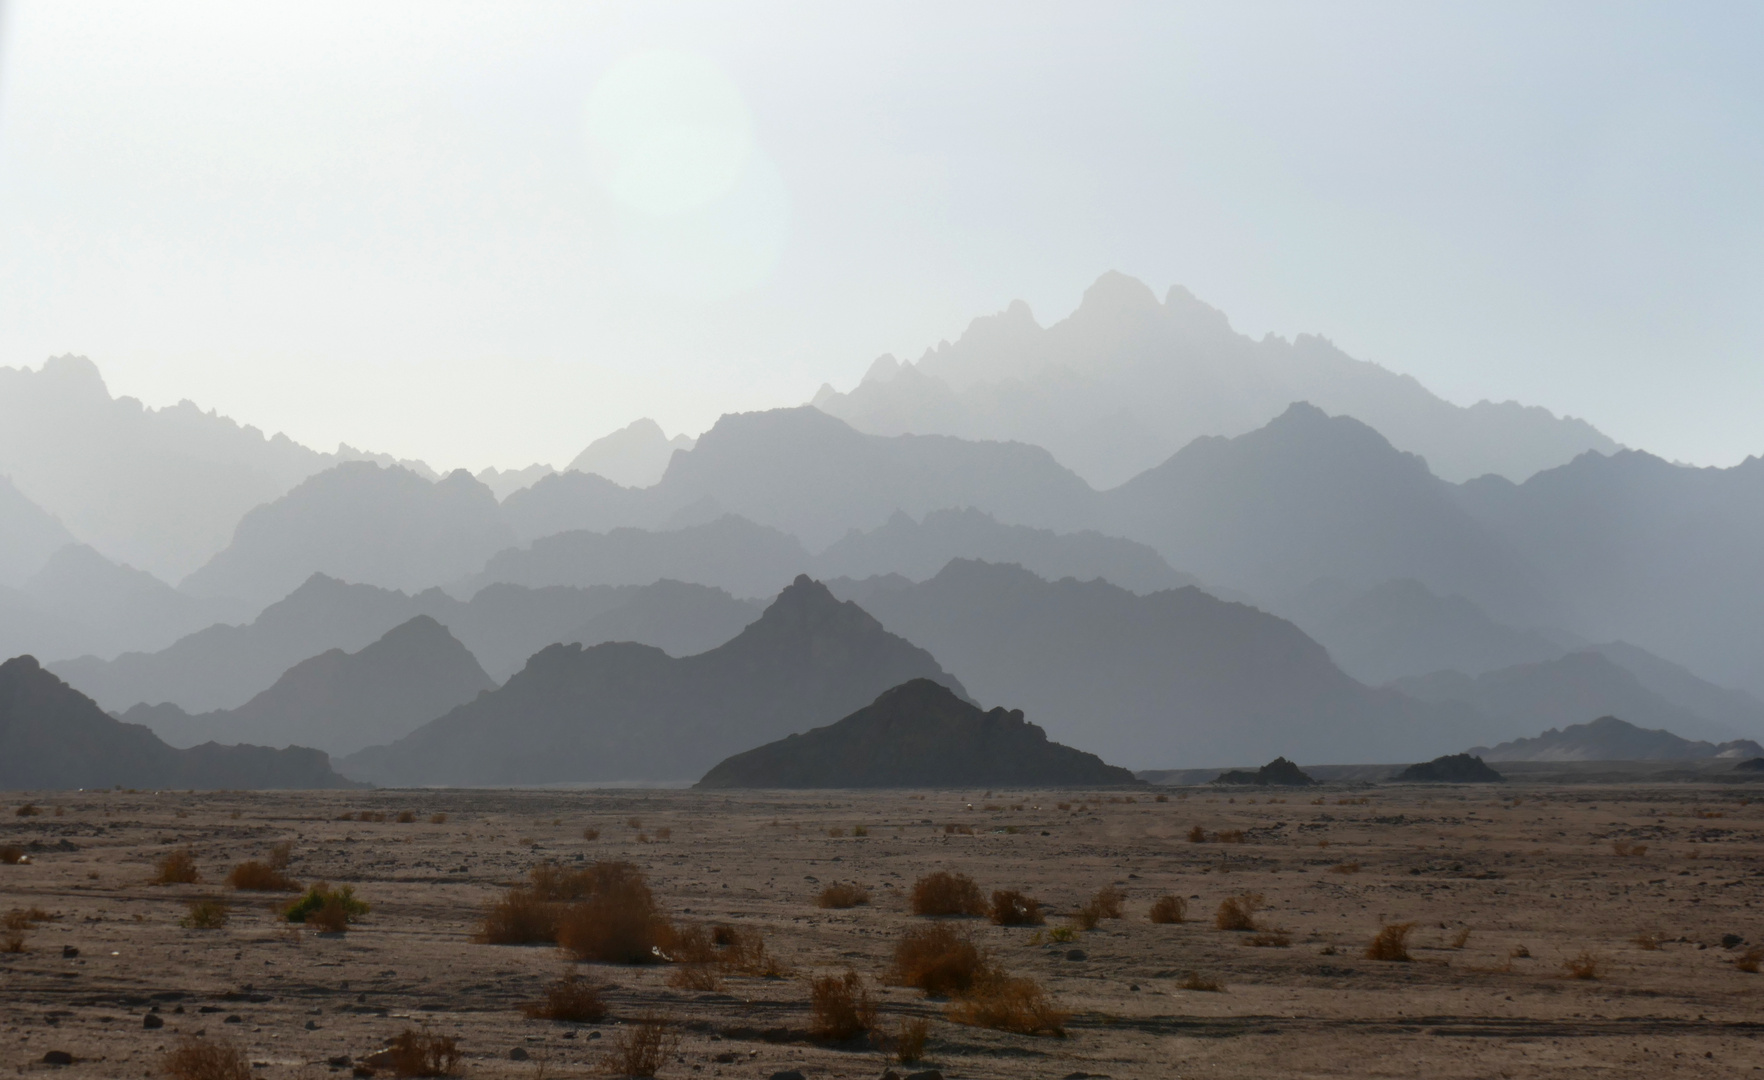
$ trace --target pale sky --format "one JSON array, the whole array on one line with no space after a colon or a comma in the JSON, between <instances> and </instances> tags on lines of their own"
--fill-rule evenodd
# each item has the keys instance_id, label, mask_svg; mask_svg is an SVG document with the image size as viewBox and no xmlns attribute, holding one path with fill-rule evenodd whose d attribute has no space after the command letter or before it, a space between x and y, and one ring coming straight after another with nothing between
<instances>
[{"instance_id":1,"label":"pale sky","mask_svg":"<svg viewBox=\"0 0 1764 1080\"><path fill-rule=\"evenodd\" d=\"M1693 463L1730 464L1764 446L1764 14L1758 3L828 4L74 3L0 3L0 366L34 366L62 351L91 355L116 390L158 405L184 399L328 450L340 440L448 467L567 462L587 441L642 415L695 434L724 412L805 402L823 381L846 390L880 352L909 358L1019 297L1050 324L1106 269L1187 286L1251 334L1318 332L1459 402L1512 398L1587 418L1622 442Z\"/></svg>"}]
</instances>

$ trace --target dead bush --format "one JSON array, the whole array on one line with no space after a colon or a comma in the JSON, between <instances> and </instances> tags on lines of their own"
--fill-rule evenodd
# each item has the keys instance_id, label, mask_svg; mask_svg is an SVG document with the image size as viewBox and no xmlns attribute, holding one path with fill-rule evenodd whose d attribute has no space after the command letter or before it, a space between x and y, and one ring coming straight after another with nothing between
<instances>
[{"instance_id":1,"label":"dead bush","mask_svg":"<svg viewBox=\"0 0 1764 1080\"><path fill-rule=\"evenodd\" d=\"M948 996L967 992L991 973L991 966L987 956L971 938L947 924L931 924L911 927L897 944L888 977L894 984L918 988L930 996Z\"/></svg>"},{"instance_id":2,"label":"dead bush","mask_svg":"<svg viewBox=\"0 0 1764 1080\"><path fill-rule=\"evenodd\" d=\"M415 811L406 809L398 812L395 818L396 823L415 823L417 820L417 815Z\"/></svg>"},{"instance_id":3,"label":"dead bush","mask_svg":"<svg viewBox=\"0 0 1764 1080\"><path fill-rule=\"evenodd\" d=\"M473 939L479 943L501 945L555 944L562 910L559 904L540 899L532 889L524 887L510 888L501 899L487 903Z\"/></svg>"},{"instance_id":4,"label":"dead bush","mask_svg":"<svg viewBox=\"0 0 1764 1080\"><path fill-rule=\"evenodd\" d=\"M705 927L693 925L673 929L662 949L665 958L677 965L667 978L670 986L704 992L722 990L718 969L720 957Z\"/></svg>"},{"instance_id":5,"label":"dead bush","mask_svg":"<svg viewBox=\"0 0 1764 1080\"><path fill-rule=\"evenodd\" d=\"M993 923L1003 926L1040 925L1046 923L1038 901L1016 890L997 890L992 893L990 908L990 918Z\"/></svg>"},{"instance_id":6,"label":"dead bush","mask_svg":"<svg viewBox=\"0 0 1764 1080\"><path fill-rule=\"evenodd\" d=\"M608 1012L600 985L570 973L546 986L544 1000L528 1004L522 1009L527 1018L579 1023L592 1023L603 1019Z\"/></svg>"},{"instance_id":7,"label":"dead bush","mask_svg":"<svg viewBox=\"0 0 1764 1080\"><path fill-rule=\"evenodd\" d=\"M875 1024L877 1010L860 976L854 970L849 969L842 975L811 978L811 1032L819 1039L841 1042L851 1039L872 1029Z\"/></svg>"},{"instance_id":8,"label":"dead bush","mask_svg":"<svg viewBox=\"0 0 1764 1080\"><path fill-rule=\"evenodd\" d=\"M293 851L293 845L291 841L282 841L274 844L265 861L266 865L274 870L284 870L290 865Z\"/></svg>"},{"instance_id":9,"label":"dead bush","mask_svg":"<svg viewBox=\"0 0 1764 1080\"><path fill-rule=\"evenodd\" d=\"M1151 906L1149 916L1151 922L1157 924L1178 924L1185 921L1186 903L1182 898L1172 894L1167 894L1158 898Z\"/></svg>"},{"instance_id":10,"label":"dead bush","mask_svg":"<svg viewBox=\"0 0 1764 1080\"><path fill-rule=\"evenodd\" d=\"M1642 932L1631 939L1636 946L1646 951L1657 951L1661 948L1662 938L1658 933Z\"/></svg>"},{"instance_id":11,"label":"dead bush","mask_svg":"<svg viewBox=\"0 0 1764 1080\"><path fill-rule=\"evenodd\" d=\"M716 956L718 965L727 973L772 979L781 978L788 974L787 968L767 950L762 935L755 931L737 931L732 927L721 925L712 928L711 941L719 950Z\"/></svg>"},{"instance_id":12,"label":"dead bush","mask_svg":"<svg viewBox=\"0 0 1764 1080\"><path fill-rule=\"evenodd\" d=\"M161 1060L161 1072L172 1080L250 1080L252 1074L250 1062L241 1048L229 1043L209 1042L199 1038L184 1036Z\"/></svg>"},{"instance_id":13,"label":"dead bush","mask_svg":"<svg viewBox=\"0 0 1764 1080\"><path fill-rule=\"evenodd\" d=\"M180 848L168 853L159 860L156 866L156 874L150 883L162 885L199 883L201 879L193 857L188 849Z\"/></svg>"},{"instance_id":14,"label":"dead bush","mask_svg":"<svg viewBox=\"0 0 1764 1080\"><path fill-rule=\"evenodd\" d=\"M672 1023L666 1017L653 1013L646 1013L630 1023L623 1025L611 1041L609 1056L605 1064L606 1071L616 1076L652 1079L659 1068L675 1055L680 1041Z\"/></svg>"},{"instance_id":15,"label":"dead bush","mask_svg":"<svg viewBox=\"0 0 1764 1080\"><path fill-rule=\"evenodd\" d=\"M1107 886L1095 893L1084 909L1091 917L1090 921L1092 925L1099 919L1117 919L1122 918L1125 893L1112 885Z\"/></svg>"},{"instance_id":16,"label":"dead bush","mask_svg":"<svg viewBox=\"0 0 1764 1080\"><path fill-rule=\"evenodd\" d=\"M923 1018L902 1019L899 1024L895 1039L895 1060L903 1064L918 1062L922 1059L930 1028L929 1021Z\"/></svg>"},{"instance_id":17,"label":"dead bush","mask_svg":"<svg viewBox=\"0 0 1764 1080\"><path fill-rule=\"evenodd\" d=\"M188 901L185 917L180 920L180 925L186 928L207 930L223 928L230 919L229 907L225 900L217 898L207 898Z\"/></svg>"},{"instance_id":18,"label":"dead bush","mask_svg":"<svg viewBox=\"0 0 1764 1080\"><path fill-rule=\"evenodd\" d=\"M1350 874L1359 872L1361 868L1361 864L1356 861L1333 865L1335 866L1330 867L1330 872L1345 874Z\"/></svg>"},{"instance_id":19,"label":"dead bush","mask_svg":"<svg viewBox=\"0 0 1764 1080\"><path fill-rule=\"evenodd\" d=\"M959 1023L1027 1035L1045 1034L1062 1037L1068 1014L1055 1008L1044 989L1034 979L993 975L951 1004L945 1015Z\"/></svg>"},{"instance_id":20,"label":"dead bush","mask_svg":"<svg viewBox=\"0 0 1764 1080\"><path fill-rule=\"evenodd\" d=\"M1614 854L1621 857L1636 857L1645 856L1648 849L1647 844L1638 844L1625 840L1614 840L1612 845Z\"/></svg>"},{"instance_id":21,"label":"dead bush","mask_svg":"<svg viewBox=\"0 0 1764 1080\"><path fill-rule=\"evenodd\" d=\"M1472 934L1472 929L1467 926L1462 928L1449 939L1448 943L1448 947L1455 950L1462 950L1466 945Z\"/></svg>"},{"instance_id":22,"label":"dead bush","mask_svg":"<svg viewBox=\"0 0 1764 1080\"><path fill-rule=\"evenodd\" d=\"M1243 943L1251 947L1262 947L1285 948L1290 947L1291 941L1290 936L1285 930L1273 930L1265 932L1253 934L1243 939Z\"/></svg>"},{"instance_id":23,"label":"dead bush","mask_svg":"<svg viewBox=\"0 0 1764 1080\"><path fill-rule=\"evenodd\" d=\"M955 823L951 823L946 825L944 830L946 834L953 835L974 835L974 831L972 827L965 824Z\"/></svg>"},{"instance_id":24,"label":"dead bush","mask_svg":"<svg viewBox=\"0 0 1764 1080\"><path fill-rule=\"evenodd\" d=\"M1255 893L1228 898L1221 903L1215 915L1215 925L1219 930L1230 931L1254 931L1259 928L1254 916L1264 902L1261 894Z\"/></svg>"},{"instance_id":25,"label":"dead bush","mask_svg":"<svg viewBox=\"0 0 1764 1080\"><path fill-rule=\"evenodd\" d=\"M1215 834L1215 841L1219 843L1229 843L1240 844L1245 841L1245 833L1241 830L1222 830Z\"/></svg>"},{"instance_id":26,"label":"dead bush","mask_svg":"<svg viewBox=\"0 0 1764 1080\"><path fill-rule=\"evenodd\" d=\"M1187 836L1188 841L1192 843L1204 843L1207 837L1204 828L1196 824L1188 831Z\"/></svg>"},{"instance_id":27,"label":"dead bush","mask_svg":"<svg viewBox=\"0 0 1764 1080\"><path fill-rule=\"evenodd\" d=\"M842 883L828 886L817 897L817 906L826 909L848 909L856 906L869 904L871 898L868 892L856 884Z\"/></svg>"},{"instance_id":28,"label":"dead bush","mask_svg":"<svg viewBox=\"0 0 1764 1080\"><path fill-rule=\"evenodd\" d=\"M1407 941L1415 926L1413 922L1389 924L1382 927L1366 949L1365 955L1367 959L1386 962L1409 962L1411 958L1407 950Z\"/></svg>"},{"instance_id":29,"label":"dead bush","mask_svg":"<svg viewBox=\"0 0 1764 1080\"><path fill-rule=\"evenodd\" d=\"M27 802L16 809L15 815L21 817L39 816L43 811L32 803Z\"/></svg>"},{"instance_id":30,"label":"dead bush","mask_svg":"<svg viewBox=\"0 0 1764 1080\"><path fill-rule=\"evenodd\" d=\"M600 836L600 830L592 827L588 827L583 830L583 839L589 841L597 841Z\"/></svg>"},{"instance_id":31,"label":"dead bush","mask_svg":"<svg viewBox=\"0 0 1764 1080\"><path fill-rule=\"evenodd\" d=\"M1188 972L1178 985L1182 989L1203 992L1224 992L1224 985L1216 979L1193 972Z\"/></svg>"},{"instance_id":32,"label":"dead bush","mask_svg":"<svg viewBox=\"0 0 1764 1080\"><path fill-rule=\"evenodd\" d=\"M391 1042L384 1054L386 1064L396 1077L442 1077L456 1075L461 1058L456 1041L452 1037L436 1035L426 1030L407 1028Z\"/></svg>"},{"instance_id":33,"label":"dead bush","mask_svg":"<svg viewBox=\"0 0 1764 1080\"><path fill-rule=\"evenodd\" d=\"M596 863L592 866L575 870L567 869L554 862L544 862L533 867L529 872L530 890L537 899L544 901L572 901L584 899L592 895L601 880L610 880L621 872L601 869L611 864Z\"/></svg>"},{"instance_id":34,"label":"dead bush","mask_svg":"<svg viewBox=\"0 0 1764 1080\"><path fill-rule=\"evenodd\" d=\"M911 897L912 914L923 916L980 916L986 914L987 906L978 886L967 875L945 871L937 871L920 878L913 886Z\"/></svg>"},{"instance_id":35,"label":"dead bush","mask_svg":"<svg viewBox=\"0 0 1764 1080\"><path fill-rule=\"evenodd\" d=\"M25 857L24 849L11 845L0 846L0 864L11 865L18 865Z\"/></svg>"},{"instance_id":36,"label":"dead bush","mask_svg":"<svg viewBox=\"0 0 1764 1080\"><path fill-rule=\"evenodd\" d=\"M245 891L280 892L296 892L301 890L300 883L264 862L252 860L234 866L228 873L224 883L235 889Z\"/></svg>"},{"instance_id":37,"label":"dead bush","mask_svg":"<svg viewBox=\"0 0 1764 1080\"><path fill-rule=\"evenodd\" d=\"M1764 962L1764 948L1753 947L1734 959L1734 966L1740 971L1750 973L1757 973Z\"/></svg>"},{"instance_id":38,"label":"dead bush","mask_svg":"<svg viewBox=\"0 0 1764 1080\"><path fill-rule=\"evenodd\" d=\"M0 953L13 954L21 954L27 952L25 936L21 933L11 932L0 937Z\"/></svg>"},{"instance_id":39,"label":"dead bush","mask_svg":"<svg viewBox=\"0 0 1764 1080\"><path fill-rule=\"evenodd\" d=\"M7 930L17 931L30 929L39 924L53 921L58 917L36 906L26 909L13 909L7 912L4 917L0 917L0 926Z\"/></svg>"},{"instance_id":40,"label":"dead bush","mask_svg":"<svg viewBox=\"0 0 1764 1080\"><path fill-rule=\"evenodd\" d=\"M1567 977L1580 980L1595 980L1599 978L1603 965L1601 959L1588 950L1584 950L1563 963L1564 970Z\"/></svg>"},{"instance_id":41,"label":"dead bush","mask_svg":"<svg viewBox=\"0 0 1764 1080\"><path fill-rule=\"evenodd\" d=\"M601 862L590 868L594 880L591 896L566 908L558 924L557 941L581 960L627 964L651 963L662 959L661 949L671 933L667 920L660 913L643 874L629 862Z\"/></svg>"},{"instance_id":42,"label":"dead bush","mask_svg":"<svg viewBox=\"0 0 1764 1080\"><path fill-rule=\"evenodd\" d=\"M436 825L445 824L448 820L448 815L444 812L438 812L430 815L428 822Z\"/></svg>"}]
</instances>

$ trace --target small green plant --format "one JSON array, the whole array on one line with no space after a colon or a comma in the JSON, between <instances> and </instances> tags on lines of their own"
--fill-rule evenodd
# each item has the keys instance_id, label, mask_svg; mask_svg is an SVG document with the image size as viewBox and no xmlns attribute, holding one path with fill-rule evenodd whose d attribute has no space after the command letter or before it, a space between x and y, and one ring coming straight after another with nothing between
<instances>
[{"instance_id":1,"label":"small green plant","mask_svg":"<svg viewBox=\"0 0 1764 1080\"><path fill-rule=\"evenodd\" d=\"M179 921L184 928L206 930L223 928L229 920L229 907L224 900L217 898L189 900L185 917Z\"/></svg>"},{"instance_id":2,"label":"small green plant","mask_svg":"<svg viewBox=\"0 0 1764 1080\"><path fill-rule=\"evenodd\" d=\"M1079 940L1081 934L1076 926L1064 925L1051 929L1047 934L1047 939L1054 943L1069 943Z\"/></svg>"},{"instance_id":3,"label":"small green plant","mask_svg":"<svg viewBox=\"0 0 1764 1080\"><path fill-rule=\"evenodd\" d=\"M335 927L340 918L344 926L371 911L370 905L356 898L352 886L345 885L334 889L324 882L319 882L308 889L306 893L285 908L283 913L288 922L305 923L310 921L324 929Z\"/></svg>"}]
</instances>

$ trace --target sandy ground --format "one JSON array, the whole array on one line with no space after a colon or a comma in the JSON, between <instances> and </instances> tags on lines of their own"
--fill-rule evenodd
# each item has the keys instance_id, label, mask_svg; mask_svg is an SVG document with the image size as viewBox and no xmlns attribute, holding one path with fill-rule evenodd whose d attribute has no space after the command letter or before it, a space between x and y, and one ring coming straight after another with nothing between
<instances>
[{"instance_id":1,"label":"sandy ground","mask_svg":"<svg viewBox=\"0 0 1764 1080\"><path fill-rule=\"evenodd\" d=\"M1167 795L1082 792L695 793L681 792L46 793L30 797L42 815L14 815L25 794L8 796L0 844L36 844L28 864L0 866L0 909L39 907L56 918L24 931L25 952L0 955L0 1068L40 1072L51 1049L75 1056L69 1076L149 1077L180 1032L241 1043L263 1077L342 1075L327 1060L367 1054L410 1025L458 1038L466 1076L579 1077L600 1068L621 1019L660 1009L683 1025L680 1054L661 1077L761 1077L798 1068L811 1080L938 1068L945 1077L1631 1077L1748 1075L1764 1067L1764 979L1733 962L1764 936L1760 915L1762 802L1748 804L1746 788L1661 784L1626 786L1330 789L1277 796L1173 788ZM1111 882L1127 892L1126 914L1067 944L1037 943L1037 930L964 922L1006 969L1041 980L1071 1017L1066 1039L1012 1035L958 1025L916 991L878 986L885 1029L911 1014L934 1018L925 1064L900 1068L883 1049L823 1047L808 1040L807 975L851 968L877 979L910 917L904 893L932 869L961 870L985 888L1020 888L1065 913ZM593 1026L526 1020L519 1009L570 965L558 949L473 944L478 909L542 859L576 865L598 859L634 860L677 921L727 922L758 932L795 973L787 979L730 978L718 994L670 989L665 968L591 967L610 989L613 1016ZM238 893L229 926L204 931L179 926L190 898L220 894L228 867L292 840L295 877L352 884L374 910L345 936L292 931L273 911L274 896ZM1289 947L1259 947L1211 922L1223 898L1262 893L1261 922L1289 933ZM1411 963L1372 962L1365 947L1383 922L1415 921ZM191 848L208 885L149 886L154 861L177 845ZM816 908L818 889L839 880L866 884L875 901L844 912ZM1163 892L1188 899L1189 923L1152 925L1146 909ZM1194 827L1245 831L1242 843L1189 842ZM1598 961L1597 979L1568 978L1564 962L1586 951ZM1180 989L1190 971L1223 982L1223 993ZM386 822L338 821L359 810L386 812ZM1645 855L1617 855L1613 841L1647 845Z\"/></svg>"}]
</instances>

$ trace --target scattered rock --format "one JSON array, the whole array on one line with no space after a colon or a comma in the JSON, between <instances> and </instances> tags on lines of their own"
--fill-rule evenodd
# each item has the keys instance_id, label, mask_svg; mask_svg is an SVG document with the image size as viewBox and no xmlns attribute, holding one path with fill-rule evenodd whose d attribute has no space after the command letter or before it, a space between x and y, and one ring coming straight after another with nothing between
<instances>
[{"instance_id":1,"label":"scattered rock","mask_svg":"<svg viewBox=\"0 0 1764 1080\"><path fill-rule=\"evenodd\" d=\"M348 1054L331 1057L327 1059L327 1063L330 1067L339 1069L349 1067L353 1064L352 1058Z\"/></svg>"},{"instance_id":2,"label":"scattered rock","mask_svg":"<svg viewBox=\"0 0 1764 1080\"><path fill-rule=\"evenodd\" d=\"M63 958L76 958L80 955L80 951L78 947L68 945L63 947L61 954Z\"/></svg>"},{"instance_id":3,"label":"scattered rock","mask_svg":"<svg viewBox=\"0 0 1764 1080\"><path fill-rule=\"evenodd\" d=\"M57 1050L51 1050L44 1054L42 1063L55 1066L65 1066L72 1065L75 1060L71 1054L65 1051Z\"/></svg>"},{"instance_id":4,"label":"scattered rock","mask_svg":"<svg viewBox=\"0 0 1764 1080\"><path fill-rule=\"evenodd\" d=\"M230 1024L236 1024L243 1023L242 1017L237 1014L230 1014L224 1018L223 1023Z\"/></svg>"},{"instance_id":5,"label":"scattered rock","mask_svg":"<svg viewBox=\"0 0 1764 1080\"><path fill-rule=\"evenodd\" d=\"M1088 957L1084 949L1075 949L1067 950L1064 955L1066 960L1071 961L1085 961Z\"/></svg>"},{"instance_id":6,"label":"scattered rock","mask_svg":"<svg viewBox=\"0 0 1764 1080\"><path fill-rule=\"evenodd\" d=\"M738 1061L738 1055L733 1052L723 1052L714 1056L713 1060L717 1063L722 1064L730 1064Z\"/></svg>"},{"instance_id":7,"label":"scattered rock","mask_svg":"<svg viewBox=\"0 0 1764 1080\"><path fill-rule=\"evenodd\" d=\"M307 1020L304 1026L305 1030L313 1031L321 1028L314 1020Z\"/></svg>"},{"instance_id":8,"label":"scattered rock","mask_svg":"<svg viewBox=\"0 0 1764 1080\"><path fill-rule=\"evenodd\" d=\"M527 1050L518 1046L511 1049L508 1054L509 1061L524 1061L528 1060L530 1056Z\"/></svg>"},{"instance_id":9,"label":"scattered rock","mask_svg":"<svg viewBox=\"0 0 1764 1080\"><path fill-rule=\"evenodd\" d=\"M164 1027L164 1021L162 1017L153 1013L149 1013L143 1016L143 1028L149 1030L159 1029Z\"/></svg>"},{"instance_id":10,"label":"scattered rock","mask_svg":"<svg viewBox=\"0 0 1764 1080\"><path fill-rule=\"evenodd\" d=\"M1745 942L1744 936L1729 933L1722 936L1721 941L1723 947L1729 949L1736 948Z\"/></svg>"}]
</instances>

